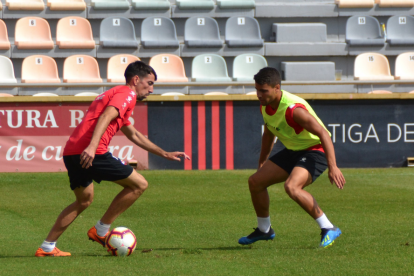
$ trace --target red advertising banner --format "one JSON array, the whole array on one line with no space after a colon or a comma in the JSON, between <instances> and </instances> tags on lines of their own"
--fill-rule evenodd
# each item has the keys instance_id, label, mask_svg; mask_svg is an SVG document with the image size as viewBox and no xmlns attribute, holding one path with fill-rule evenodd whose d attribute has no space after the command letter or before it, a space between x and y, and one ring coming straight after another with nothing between
<instances>
[{"instance_id":1,"label":"red advertising banner","mask_svg":"<svg viewBox=\"0 0 414 276\"><path fill-rule=\"evenodd\" d=\"M0 103L0 172L54 172L66 170L62 158L63 149L69 136L80 122L85 114L90 103ZM140 167L148 168L148 153L132 143L119 131L113 138L108 149L114 156L124 160L137 160ZM144 135L148 135L148 118L147 103L138 102L130 118L131 123Z\"/></svg>"}]
</instances>

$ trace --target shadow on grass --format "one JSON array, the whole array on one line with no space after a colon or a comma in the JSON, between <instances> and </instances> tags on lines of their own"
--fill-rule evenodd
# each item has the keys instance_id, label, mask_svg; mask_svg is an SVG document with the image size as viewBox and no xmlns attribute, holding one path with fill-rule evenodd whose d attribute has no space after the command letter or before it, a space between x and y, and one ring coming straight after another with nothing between
<instances>
[{"instance_id":1,"label":"shadow on grass","mask_svg":"<svg viewBox=\"0 0 414 276\"><path fill-rule=\"evenodd\" d=\"M60 257L63 258L80 257L86 257L84 256L91 257L112 257L112 256L108 254L109 255L103 255L91 254L89 253L85 254L79 253L81 254L76 254L71 256L65 257ZM51 258L49 257L37 257L33 255L19 256L6 256L0 255L0 259L15 258Z\"/></svg>"},{"instance_id":2,"label":"shadow on grass","mask_svg":"<svg viewBox=\"0 0 414 276\"><path fill-rule=\"evenodd\" d=\"M225 251L228 250L244 250L253 248L250 246L244 246L246 247L238 246L235 246L231 247L221 247L203 248L153 248L153 250L167 251L171 251L190 250L204 250L208 251L221 250Z\"/></svg>"}]
</instances>

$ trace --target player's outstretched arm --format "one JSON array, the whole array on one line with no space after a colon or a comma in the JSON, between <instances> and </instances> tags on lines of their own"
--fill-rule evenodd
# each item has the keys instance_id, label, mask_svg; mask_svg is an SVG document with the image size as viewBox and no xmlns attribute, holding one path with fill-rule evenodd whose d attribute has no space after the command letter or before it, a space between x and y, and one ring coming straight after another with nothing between
<instances>
[{"instance_id":1,"label":"player's outstretched arm","mask_svg":"<svg viewBox=\"0 0 414 276\"><path fill-rule=\"evenodd\" d=\"M265 125L264 130L262 137L261 151L260 153L258 169L260 169L266 161L268 158L273 147L275 139L275 136Z\"/></svg>"},{"instance_id":2,"label":"player's outstretched arm","mask_svg":"<svg viewBox=\"0 0 414 276\"><path fill-rule=\"evenodd\" d=\"M306 110L302 108L296 108L293 113L293 118L295 122L311 133L319 137L321 141L321 144L325 152L327 160L328 166L328 176L332 185L334 182L339 189L343 189L345 183L345 179L342 173L336 164L336 161L334 147L329 134L323 126Z\"/></svg>"},{"instance_id":3,"label":"player's outstretched arm","mask_svg":"<svg viewBox=\"0 0 414 276\"><path fill-rule=\"evenodd\" d=\"M167 152L162 149L150 141L150 140L137 130L136 130L134 126L130 125L126 126L122 126L121 130L128 139L138 146L154 154L165 158L171 160L180 161L182 160L179 158L184 158L190 160L189 156L188 156L183 152Z\"/></svg>"},{"instance_id":4,"label":"player's outstretched arm","mask_svg":"<svg viewBox=\"0 0 414 276\"><path fill-rule=\"evenodd\" d=\"M106 130L111 121L116 118L119 114L118 110L112 106L108 106L99 118L94 130L90 143L86 149L82 153L80 157L81 161L80 163L83 168L88 168L92 166L92 162L95 156L95 154L102 136Z\"/></svg>"}]
</instances>

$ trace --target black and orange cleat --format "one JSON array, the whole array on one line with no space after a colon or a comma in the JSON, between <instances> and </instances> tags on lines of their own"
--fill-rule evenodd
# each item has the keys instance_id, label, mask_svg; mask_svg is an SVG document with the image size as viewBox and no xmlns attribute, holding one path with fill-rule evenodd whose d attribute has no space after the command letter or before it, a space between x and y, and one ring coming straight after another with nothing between
<instances>
[{"instance_id":1,"label":"black and orange cleat","mask_svg":"<svg viewBox=\"0 0 414 276\"><path fill-rule=\"evenodd\" d=\"M94 225L88 232L87 234L90 240L100 243L104 248L105 246L105 241L107 234L108 236L109 230L105 236L99 236L97 233L97 231Z\"/></svg>"},{"instance_id":2,"label":"black and orange cleat","mask_svg":"<svg viewBox=\"0 0 414 276\"><path fill-rule=\"evenodd\" d=\"M55 247L51 252L45 252L42 248L38 248L38 249L35 254L36 257L62 257L71 256L71 253L67 252L60 251L59 249Z\"/></svg>"}]
</instances>

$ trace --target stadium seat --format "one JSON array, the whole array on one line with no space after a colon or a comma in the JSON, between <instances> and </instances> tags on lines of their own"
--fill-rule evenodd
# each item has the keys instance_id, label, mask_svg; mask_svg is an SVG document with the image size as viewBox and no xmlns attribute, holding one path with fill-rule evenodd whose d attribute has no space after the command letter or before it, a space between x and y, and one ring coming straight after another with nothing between
<instances>
[{"instance_id":1,"label":"stadium seat","mask_svg":"<svg viewBox=\"0 0 414 276\"><path fill-rule=\"evenodd\" d=\"M108 60L107 69L107 82L118 83L123 83L125 82L125 78L124 73L127 66L131 63L140 60L139 58L133 55L124 54L121 54L113 56Z\"/></svg>"},{"instance_id":2,"label":"stadium seat","mask_svg":"<svg viewBox=\"0 0 414 276\"><path fill-rule=\"evenodd\" d=\"M403 53L397 56L395 63L395 79L398 80L414 80L414 52L406 52L408 53Z\"/></svg>"},{"instance_id":3,"label":"stadium seat","mask_svg":"<svg viewBox=\"0 0 414 276\"><path fill-rule=\"evenodd\" d=\"M214 2L211 0L176 0L176 4L178 8L183 9L213 9L214 7Z\"/></svg>"},{"instance_id":4,"label":"stadium seat","mask_svg":"<svg viewBox=\"0 0 414 276\"><path fill-rule=\"evenodd\" d=\"M126 0L91 0L91 7L92 7L97 10L126 10L130 8L130 3Z\"/></svg>"},{"instance_id":5,"label":"stadium seat","mask_svg":"<svg viewBox=\"0 0 414 276\"><path fill-rule=\"evenodd\" d=\"M0 93L0 97L13 97L15 96L7 93Z\"/></svg>"},{"instance_id":6,"label":"stadium seat","mask_svg":"<svg viewBox=\"0 0 414 276\"><path fill-rule=\"evenodd\" d=\"M170 2L167 0L132 0L132 5L135 9L142 10L163 10L170 9Z\"/></svg>"},{"instance_id":7,"label":"stadium seat","mask_svg":"<svg viewBox=\"0 0 414 276\"><path fill-rule=\"evenodd\" d=\"M10 49L10 42L8 36L7 28L5 23L4 21L0 19L0 50L6 50Z\"/></svg>"},{"instance_id":8,"label":"stadium seat","mask_svg":"<svg viewBox=\"0 0 414 276\"><path fill-rule=\"evenodd\" d=\"M82 11L86 9L86 2L85 4L84 0L47 0L47 5L50 9L51 10L55 11L56 10L77 10Z\"/></svg>"},{"instance_id":9,"label":"stadium seat","mask_svg":"<svg viewBox=\"0 0 414 276\"><path fill-rule=\"evenodd\" d=\"M387 58L383 55L376 53L364 53L357 56L354 63L354 80L394 80L394 76L391 76L389 63Z\"/></svg>"},{"instance_id":10,"label":"stadium seat","mask_svg":"<svg viewBox=\"0 0 414 276\"><path fill-rule=\"evenodd\" d=\"M100 74L98 63L96 59L90 56L86 55L74 55L65 59L63 66L63 83L101 83L102 81Z\"/></svg>"},{"instance_id":11,"label":"stadium seat","mask_svg":"<svg viewBox=\"0 0 414 276\"><path fill-rule=\"evenodd\" d=\"M234 9L247 8L251 9L255 8L255 1L253 0L217 0L217 4L220 9Z\"/></svg>"},{"instance_id":12,"label":"stadium seat","mask_svg":"<svg viewBox=\"0 0 414 276\"><path fill-rule=\"evenodd\" d=\"M161 54L154 56L150 59L149 64L154 69L157 74L157 82L188 82L188 79L185 73L184 64L182 59L178 56L170 54Z\"/></svg>"},{"instance_id":13,"label":"stadium seat","mask_svg":"<svg viewBox=\"0 0 414 276\"><path fill-rule=\"evenodd\" d=\"M30 11L35 10L40 11L44 10L45 6L43 0L6 0L6 5L9 10L21 10Z\"/></svg>"},{"instance_id":14,"label":"stadium seat","mask_svg":"<svg viewBox=\"0 0 414 276\"><path fill-rule=\"evenodd\" d=\"M229 93L221 92L208 92L203 95L205 96L227 96L228 94Z\"/></svg>"},{"instance_id":15,"label":"stadium seat","mask_svg":"<svg viewBox=\"0 0 414 276\"><path fill-rule=\"evenodd\" d=\"M22 64L21 75L21 83L60 83L61 81L59 78L58 72L57 65L54 59L48 56L42 55L33 55L24 59Z\"/></svg>"},{"instance_id":16,"label":"stadium seat","mask_svg":"<svg viewBox=\"0 0 414 276\"><path fill-rule=\"evenodd\" d=\"M100 27L100 43L103 47L122 48L138 48L139 42L136 40L134 24L130 19L122 17L109 17L101 21Z\"/></svg>"},{"instance_id":17,"label":"stadium seat","mask_svg":"<svg viewBox=\"0 0 414 276\"><path fill-rule=\"evenodd\" d=\"M219 28L217 23L215 19L208 17L199 17L195 16L197 17L192 17L186 20L184 32L184 40L185 44L189 47L203 47L201 48L210 47L223 47L223 42L220 38Z\"/></svg>"},{"instance_id":18,"label":"stadium seat","mask_svg":"<svg viewBox=\"0 0 414 276\"><path fill-rule=\"evenodd\" d=\"M245 82L254 82L253 76L261 69L268 66L266 59L262 56L257 54L242 54L237 56L236 56L233 62L233 77L232 75L234 81Z\"/></svg>"},{"instance_id":19,"label":"stadium seat","mask_svg":"<svg viewBox=\"0 0 414 276\"><path fill-rule=\"evenodd\" d=\"M202 54L195 57L192 62L192 80L198 82L231 82L231 78L228 76L227 67L226 63L223 57L215 54Z\"/></svg>"},{"instance_id":20,"label":"stadium seat","mask_svg":"<svg viewBox=\"0 0 414 276\"><path fill-rule=\"evenodd\" d=\"M414 16L393 16L388 19L387 24L387 40L389 44L393 46L396 45L414 45Z\"/></svg>"},{"instance_id":21,"label":"stadium seat","mask_svg":"<svg viewBox=\"0 0 414 276\"><path fill-rule=\"evenodd\" d=\"M163 96L185 96L185 95L184 93L176 92L167 92L160 95Z\"/></svg>"},{"instance_id":22,"label":"stadium seat","mask_svg":"<svg viewBox=\"0 0 414 276\"><path fill-rule=\"evenodd\" d=\"M374 7L375 1L373 0L335 0L335 2L338 6L340 8L370 8Z\"/></svg>"},{"instance_id":23,"label":"stadium seat","mask_svg":"<svg viewBox=\"0 0 414 276\"><path fill-rule=\"evenodd\" d=\"M225 40L228 47L263 47L264 42L261 36L259 24L255 18L251 17L241 17L235 16L230 18L226 21L225 34Z\"/></svg>"},{"instance_id":24,"label":"stadium seat","mask_svg":"<svg viewBox=\"0 0 414 276\"><path fill-rule=\"evenodd\" d=\"M39 92L41 93L37 93L32 96L37 97L57 97L60 95L54 94L56 93L44 92Z\"/></svg>"},{"instance_id":25,"label":"stadium seat","mask_svg":"<svg viewBox=\"0 0 414 276\"><path fill-rule=\"evenodd\" d=\"M171 19L163 17L149 17L144 19L141 25L141 43L144 48L179 48L179 43L177 38L175 24Z\"/></svg>"},{"instance_id":26,"label":"stadium seat","mask_svg":"<svg viewBox=\"0 0 414 276\"><path fill-rule=\"evenodd\" d=\"M381 28L379 23L377 19L371 16L353 16L348 19L346 25L346 41L349 45L354 46L381 46L385 44L384 39L381 35Z\"/></svg>"},{"instance_id":27,"label":"stadium seat","mask_svg":"<svg viewBox=\"0 0 414 276\"><path fill-rule=\"evenodd\" d=\"M45 19L38 17L24 17L19 19L16 23L15 30L15 40L14 44L16 45L18 49L53 49L54 45L53 41L51 37L51 33L49 23Z\"/></svg>"},{"instance_id":28,"label":"stadium seat","mask_svg":"<svg viewBox=\"0 0 414 276\"><path fill-rule=\"evenodd\" d=\"M392 7L414 7L414 1L412 0L375 0L379 7L383 8Z\"/></svg>"},{"instance_id":29,"label":"stadium seat","mask_svg":"<svg viewBox=\"0 0 414 276\"><path fill-rule=\"evenodd\" d=\"M87 19L80 17L75 16L71 16L60 19L57 24L56 37L56 43L60 49L95 49L95 42L93 38L91 25Z\"/></svg>"},{"instance_id":30,"label":"stadium seat","mask_svg":"<svg viewBox=\"0 0 414 276\"><path fill-rule=\"evenodd\" d=\"M12 61L8 58L4 56L0 56L0 83L17 83L14 72L14 67Z\"/></svg>"},{"instance_id":31,"label":"stadium seat","mask_svg":"<svg viewBox=\"0 0 414 276\"><path fill-rule=\"evenodd\" d=\"M74 95L75 96L97 96L100 94L93 92L81 92Z\"/></svg>"}]
</instances>

